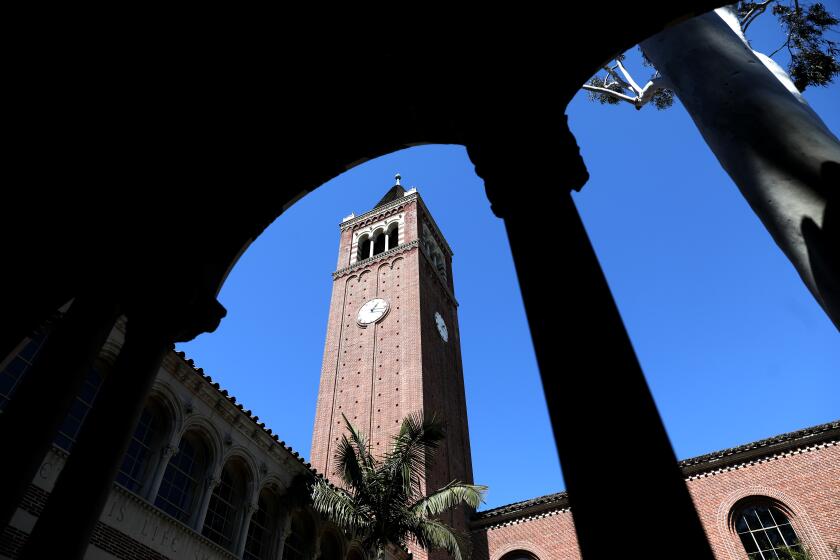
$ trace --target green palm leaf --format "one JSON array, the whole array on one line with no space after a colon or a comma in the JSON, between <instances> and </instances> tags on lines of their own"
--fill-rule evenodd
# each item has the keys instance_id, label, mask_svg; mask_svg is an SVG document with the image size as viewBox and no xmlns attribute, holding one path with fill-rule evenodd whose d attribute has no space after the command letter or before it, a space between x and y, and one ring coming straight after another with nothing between
<instances>
[{"instance_id":1,"label":"green palm leaf","mask_svg":"<svg viewBox=\"0 0 840 560\"><path fill-rule=\"evenodd\" d=\"M313 507L347 533L361 539L363 545L380 556L388 542L404 548L411 537L424 549L444 549L456 560L461 560L470 553L466 539L435 517L463 503L470 507L477 507L482 501L486 487L454 481L427 496L423 496L424 473L428 467L433 453L445 437L444 424L433 416L426 420L422 414L413 414L403 420L399 433L394 437L391 449L381 461L373 456L367 438L344 416L348 432L337 447L335 458L344 488L337 488L321 478L314 484L312 490Z\"/></svg>"},{"instance_id":2,"label":"green palm leaf","mask_svg":"<svg viewBox=\"0 0 840 560\"><path fill-rule=\"evenodd\" d=\"M314 483L312 495L314 509L325 515L342 529L351 534L358 535L368 532L371 518L367 509L358 505L352 497L346 491L334 487L322 479Z\"/></svg>"},{"instance_id":3,"label":"green palm leaf","mask_svg":"<svg viewBox=\"0 0 840 560\"><path fill-rule=\"evenodd\" d=\"M444 512L461 504L462 502L473 508L477 508L483 501L484 494L488 486L466 484L454 481L444 487L417 501L411 509L413 514L431 517L437 516Z\"/></svg>"},{"instance_id":4,"label":"green palm leaf","mask_svg":"<svg viewBox=\"0 0 840 560\"><path fill-rule=\"evenodd\" d=\"M465 556L468 549L464 542L463 537L459 538L451 528L441 521L432 519L424 519L415 526L411 532L413 536L419 545L428 550L433 549L444 549L451 555L454 560L461 560Z\"/></svg>"}]
</instances>

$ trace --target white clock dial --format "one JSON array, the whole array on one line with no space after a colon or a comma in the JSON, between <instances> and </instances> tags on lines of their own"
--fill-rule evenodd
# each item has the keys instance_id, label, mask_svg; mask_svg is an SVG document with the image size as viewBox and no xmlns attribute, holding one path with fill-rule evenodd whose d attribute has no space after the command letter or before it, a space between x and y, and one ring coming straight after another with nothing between
<instances>
[{"instance_id":1,"label":"white clock dial","mask_svg":"<svg viewBox=\"0 0 840 560\"><path fill-rule=\"evenodd\" d=\"M435 320L437 328L441 337L445 342L448 341L448 330L446 325L442 317L439 312L435 312Z\"/></svg>"},{"instance_id":2,"label":"white clock dial","mask_svg":"<svg viewBox=\"0 0 840 560\"><path fill-rule=\"evenodd\" d=\"M365 303L360 309L357 316L357 322L363 326L373 323L383 318L389 309L389 303L385 300L380 298L376 298Z\"/></svg>"}]
</instances>

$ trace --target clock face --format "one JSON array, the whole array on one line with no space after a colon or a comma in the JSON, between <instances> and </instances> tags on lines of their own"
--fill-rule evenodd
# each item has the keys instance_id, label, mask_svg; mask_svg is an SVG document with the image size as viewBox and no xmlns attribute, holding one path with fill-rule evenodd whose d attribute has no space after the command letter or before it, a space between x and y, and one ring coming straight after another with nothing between
<instances>
[{"instance_id":1,"label":"clock face","mask_svg":"<svg viewBox=\"0 0 840 560\"><path fill-rule=\"evenodd\" d=\"M448 341L448 330L446 325L442 317L439 312L435 312L435 320L437 328L441 337L445 342Z\"/></svg>"},{"instance_id":2,"label":"clock face","mask_svg":"<svg viewBox=\"0 0 840 560\"><path fill-rule=\"evenodd\" d=\"M375 322L383 318L389 309L389 303L385 300L380 298L376 298L365 303L360 309L357 316L357 321L359 325L365 326Z\"/></svg>"}]
</instances>

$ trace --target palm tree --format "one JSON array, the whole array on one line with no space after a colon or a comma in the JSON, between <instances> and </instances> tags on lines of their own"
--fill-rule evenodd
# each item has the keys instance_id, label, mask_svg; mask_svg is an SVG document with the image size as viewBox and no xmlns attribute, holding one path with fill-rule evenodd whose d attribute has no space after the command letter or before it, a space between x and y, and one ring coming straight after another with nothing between
<instances>
[{"instance_id":1,"label":"palm tree","mask_svg":"<svg viewBox=\"0 0 840 560\"><path fill-rule=\"evenodd\" d=\"M453 481L441 488L424 496L422 491L425 465L444 437L444 424L433 417L428 420L418 413L404 418L399 432L393 439L392 449L381 460L373 456L366 437L344 416L348 431L339 444L335 457L345 488L338 488L321 478L314 484L312 496L315 510L324 515L349 534L360 539L365 547L382 559L387 543L405 548L410 538L426 550L444 549L456 560L468 557L466 538L437 518L442 513L463 503L474 508L481 503L487 487Z\"/></svg>"}]
</instances>

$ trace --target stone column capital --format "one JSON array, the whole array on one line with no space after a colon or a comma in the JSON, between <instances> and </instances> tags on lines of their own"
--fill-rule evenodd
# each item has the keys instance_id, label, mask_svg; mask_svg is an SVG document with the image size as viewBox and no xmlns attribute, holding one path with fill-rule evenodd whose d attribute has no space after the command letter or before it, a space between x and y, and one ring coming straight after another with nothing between
<instances>
[{"instance_id":1,"label":"stone column capital","mask_svg":"<svg viewBox=\"0 0 840 560\"><path fill-rule=\"evenodd\" d=\"M168 461L171 457L175 455L179 450L178 446L173 444L166 444L161 450L161 455L163 459Z\"/></svg>"},{"instance_id":2,"label":"stone column capital","mask_svg":"<svg viewBox=\"0 0 840 560\"><path fill-rule=\"evenodd\" d=\"M531 208L543 189L557 189L580 190L589 177L575 139L568 127L566 115L548 115L547 124L543 122L504 123L500 126L498 131L486 130L467 143L467 150L476 172L485 181L485 189L493 211L497 217L504 218Z\"/></svg>"}]
</instances>

